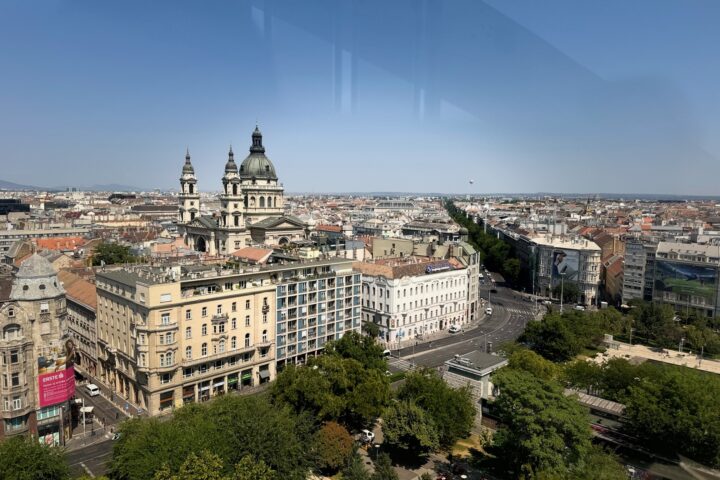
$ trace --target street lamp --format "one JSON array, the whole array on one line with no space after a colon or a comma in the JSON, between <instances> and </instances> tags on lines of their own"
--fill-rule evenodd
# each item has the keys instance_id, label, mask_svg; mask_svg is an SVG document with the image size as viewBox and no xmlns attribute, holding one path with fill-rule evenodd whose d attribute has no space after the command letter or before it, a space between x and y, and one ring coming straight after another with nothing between
<instances>
[{"instance_id":1,"label":"street lamp","mask_svg":"<svg viewBox=\"0 0 720 480\"><path fill-rule=\"evenodd\" d=\"M561 280L561 287L560 306L560 313L563 313L564 290L564 280L565 272L560 272Z\"/></svg>"},{"instance_id":2,"label":"street lamp","mask_svg":"<svg viewBox=\"0 0 720 480\"><path fill-rule=\"evenodd\" d=\"M685 339L683 336L680 340L679 349L679 353L682 353L682 350L683 344L685 340Z\"/></svg>"}]
</instances>

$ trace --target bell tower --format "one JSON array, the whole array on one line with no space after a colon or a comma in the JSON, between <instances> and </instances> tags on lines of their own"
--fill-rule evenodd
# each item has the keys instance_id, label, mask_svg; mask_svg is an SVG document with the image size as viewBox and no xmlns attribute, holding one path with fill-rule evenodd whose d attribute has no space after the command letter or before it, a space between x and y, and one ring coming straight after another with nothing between
<instances>
[{"instance_id":1,"label":"bell tower","mask_svg":"<svg viewBox=\"0 0 720 480\"><path fill-rule=\"evenodd\" d=\"M197 187L197 181L189 152L189 150L187 150L180 180L179 209L179 214L178 219L180 224L189 224L198 214L200 207L200 196Z\"/></svg>"}]
</instances>

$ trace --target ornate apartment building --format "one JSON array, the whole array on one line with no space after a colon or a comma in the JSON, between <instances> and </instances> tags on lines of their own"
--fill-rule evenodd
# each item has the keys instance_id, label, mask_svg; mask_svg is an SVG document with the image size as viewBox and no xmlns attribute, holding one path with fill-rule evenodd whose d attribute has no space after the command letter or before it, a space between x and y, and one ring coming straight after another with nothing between
<instances>
[{"instance_id":1,"label":"ornate apartment building","mask_svg":"<svg viewBox=\"0 0 720 480\"><path fill-rule=\"evenodd\" d=\"M187 245L196 250L214 255L226 255L251 244L264 244L283 245L295 240L306 239L309 228L298 218L284 214L284 189L278 178L274 165L265 154L261 131L256 127L253 133L249 154L238 167L231 146L221 181L220 211L212 215L200 215L200 197L197 187L197 180L189 152L187 152L180 180L178 227Z\"/></svg>"},{"instance_id":2,"label":"ornate apartment building","mask_svg":"<svg viewBox=\"0 0 720 480\"><path fill-rule=\"evenodd\" d=\"M360 303L355 291L347 298L343 283L342 298L331 306L328 299L320 304L319 296L311 301L309 296L290 298L290 292L310 288L307 282L321 279L326 282L323 292L331 291L336 295L338 285L351 276L350 285L359 284L359 278L352 276L352 261L334 258L303 262L292 262L227 269L214 265L177 266L165 269L142 266L129 269L109 270L97 274L98 369L101 380L117 395L154 415L187 403L207 400L213 396L271 381L276 375L276 358L282 358L282 363L299 361L318 352L327 340L339 338L348 330L360 330L359 312L350 308L349 315L339 318L338 313L347 314L346 303ZM288 302L278 311L279 299Z\"/></svg>"},{"instance_id":3,"label":"ornate apartment building","mask_svg":"<svg viewBox=\"0 0 720 480\"><path fill-rule=\"evenodd\" d=\"M49 445L61 445L70 433L71 412L68 400L74 395L74 381L73 366L75 359L74 343L66 337L66 305L65 292L52 265L44 258L37 254L33 254L25 260L15 274L2 275L0 282L0 390L2 417L0 424L0 438L23 433L34 435L43 443Z\"/></svg>"}]
</instances>

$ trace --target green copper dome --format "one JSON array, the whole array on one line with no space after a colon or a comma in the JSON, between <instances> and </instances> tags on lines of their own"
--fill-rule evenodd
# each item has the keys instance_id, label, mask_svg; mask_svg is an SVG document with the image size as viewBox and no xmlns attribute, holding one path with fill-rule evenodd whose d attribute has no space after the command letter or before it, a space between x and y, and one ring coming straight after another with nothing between
<instances>
[{"instance_id":1,"label":"green copper dome","mask_svg":"<svg viewBox=\"0 0 720 480\"><path fill-rule=\"evenodd\" d=\"M250 148L250 153L242 163L239 169L240 179L250 179L254 178L259 179L278 180L277 176L273 163L265 156L265 149L262 144L262 135L257 126L252 134L252 144Z\"/></svg>"}]
</instances>

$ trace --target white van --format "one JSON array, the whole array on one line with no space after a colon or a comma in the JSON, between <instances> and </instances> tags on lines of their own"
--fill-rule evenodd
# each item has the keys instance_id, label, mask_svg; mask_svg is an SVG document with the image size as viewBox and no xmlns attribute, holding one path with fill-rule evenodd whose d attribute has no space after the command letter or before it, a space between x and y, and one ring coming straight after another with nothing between
<instances>
[{"instance_id":1,"label":"white van","mask_svg":"<svg viewBox=\"0 0 720 480\"><path fill-rule=\"evenodd\" d=\"M96 396L100 395L100 390L98 386L94 384L91 383L86 385L86 391L87 389L89 395L92 396Z\"/></svg>"},{"instance_id":2,"label":"white van","mask_svg":"<svg viewBox=\"0 0 720 480\"><path fill-rule=\"evenodd\" d=\"M449 333L457 333L461 331L461 330L460 326L454 324L449 327Z\"/></svg>"},{"instance_id":3,"label":"white van","mask_svg":"<svg viewBox=\"0 0 720 480\"><path fill-rule=\"evenodd\" d=\"M485 311L486 315L492 315L493 311L492 307L487 307Z\"/></svg>"}]
</instances>

